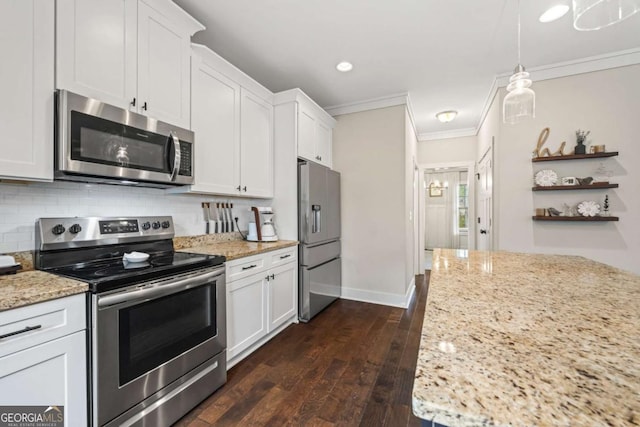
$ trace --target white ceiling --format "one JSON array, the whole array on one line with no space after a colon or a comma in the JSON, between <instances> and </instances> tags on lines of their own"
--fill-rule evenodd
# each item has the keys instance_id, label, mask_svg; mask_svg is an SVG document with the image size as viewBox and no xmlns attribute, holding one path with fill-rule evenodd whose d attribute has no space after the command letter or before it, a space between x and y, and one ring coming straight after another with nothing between
<instances>
[{"instance_id":1,"label":"white ceiling","mask_svg":"<svg viewBox=\"0 0 640 427\"><path fill-rule=\"evenodd\" d=\"M517 0L233 0L174 0L206 26L206 31L195 34L194 41L206 45L274 92L299 87L323 107L347 104L406 92L410 93L418 134L477 127L495 75L511 72L517 63L516 39L517 17ZM571 12L553 23L541 24L537 18L548 6L569 0L522 0L522 63L527 69L640 47L640 13L619 24L598 31L580 32L573 29ZM434 119L437 111L456 109L460 114L454 122L443 124ZM335 65L344 59L354 63L354 70L348 73L336 72Z\"/></svg>"}]
</instances>

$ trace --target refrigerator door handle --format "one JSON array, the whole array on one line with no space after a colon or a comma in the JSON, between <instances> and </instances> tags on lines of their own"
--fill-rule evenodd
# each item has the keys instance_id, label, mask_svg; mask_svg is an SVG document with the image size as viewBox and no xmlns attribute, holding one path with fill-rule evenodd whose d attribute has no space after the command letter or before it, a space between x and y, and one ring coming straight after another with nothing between
<instances>
[{"instance_id":1,"label":"refrigerator door handle","mask_svg":"<svg viewBox=\"0 0 640 427\"><path fill-rule=\"evenodd\" d=\"M312 228L311 232L314 233L319 233L321 230L321 206L319 205L312 205Z\"/></svg>"}]
</instances>

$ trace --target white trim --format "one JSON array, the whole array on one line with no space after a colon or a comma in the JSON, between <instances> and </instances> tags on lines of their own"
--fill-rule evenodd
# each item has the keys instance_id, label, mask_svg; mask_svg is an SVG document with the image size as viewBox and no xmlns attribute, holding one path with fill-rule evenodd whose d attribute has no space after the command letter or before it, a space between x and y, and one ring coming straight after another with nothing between
<instances>
[{"instance_id":1,"label":"white trim","mask_svg":"<svg viewBox=\"0 0 640 427\"><path fill-rule=\"evenodd\" d=\"M404 93L394 94L372 99L338 105L325 107L325 109L330 115L335 116L366 111L400 105L409 105L409 94L405 91Z\"/></svg>"},{"instance_id":2,"label":"white trim","mask_svg":"<svg viewBox=\"0 0 640 427\"><path fill-rule=\"evenodd\" d=\"M416 285L415 280L415 276L414 276L411 281L408 289L407 290L405 298L404 308L408 308L409 305L415 293ZM424 262L421 267L424 275Z\"/></svg>"},{"instance_id":3,"label":"white trim","mask_svg":"<svg viewBox=\"0 0 640 427\"><path fill-rule=\"evenodd\" d=\"M406 101L406 106L408 115L415 135L419 142L416 124L412 105L410 97L408 93L407 92Z\"/></svg>"},{"instance_id":4,"label":"white trim","mask_svg":"<svg viewBox=\"0 0 640 427\"><path fill-rule=\"evenodd\" d=\"M336 121L331 114L321 107L300 88L295 88L279 92L274 94L273 101L274 106L281 105L287 103L296 102L299 104L306 104L307 108L315 110L321 120L326 123L329 127L334 128L336 124Z\"/></svg>"},{"instance_id":5,"label":"white trim","mask_svg":"<svg viewBox=\"0 0 640 427\"><path fill-rule=\"evenodd\" d=\"M640 63L640 48L631 49L583 58L576 60L561 62L527 69L531 76L533 82L546 80L610 69L632 65ZM511 74L501 74L496 77L499 87L505 87Z\"/></svg>"},{"instance_id":6,"label":"white trim","mask_svg":"<svg viewBox=\"0 0 640 427\"><path fill-rule=\"evenodd\" d=\"M406 295L375 291L344 287L344 284L341 291L341 298L344 299L370 303L379 304L396 307L406 308Z\"/></svg>"},{"instance_id":7,"label":"white trim","mask_svg":"<svg viewBox=\"0 0 640 427\"><path fill-rule=\"evenodd\" d=\"M141 0L149 7L162 14L167 18L173 21L179 19L182 26L188 31L190 36L192 36L197 32L205 30L205 26L179 6L170 0Z\"/></svg>"},{"instance_id":8,"label":"white trim","mask_svg":"<svg viewBox=\"0 0 640 427\"><path fill-rule=\"evenodd\" d=\"M464 128L448 131L442 131L423 133L418 135L418 141L420 142L453 138L473 136L477 136L477 128Z\"/></svg>"}]
</instances>

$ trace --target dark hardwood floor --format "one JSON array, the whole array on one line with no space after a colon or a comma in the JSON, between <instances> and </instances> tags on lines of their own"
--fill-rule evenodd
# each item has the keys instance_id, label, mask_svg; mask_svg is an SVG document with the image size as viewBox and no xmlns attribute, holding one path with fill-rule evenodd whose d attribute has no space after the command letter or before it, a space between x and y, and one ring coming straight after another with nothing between
<instances>
[{"instance_id":1,"label":"dark hardwood floor","mask_svg":"<svg viewBox=\"0 0 640 427\"><path fill-rule=\"evenodd\" d=\"M180 427L231 426L302 426L419 426L420 422L411 412L411 395L429 279L428 270L425 275L416 276L416 294L408 310L379 305L343 300L337 301L309 323L292 325L229 371L227 384L204 401L175 425Z\"/></svg>"}]
</instances>

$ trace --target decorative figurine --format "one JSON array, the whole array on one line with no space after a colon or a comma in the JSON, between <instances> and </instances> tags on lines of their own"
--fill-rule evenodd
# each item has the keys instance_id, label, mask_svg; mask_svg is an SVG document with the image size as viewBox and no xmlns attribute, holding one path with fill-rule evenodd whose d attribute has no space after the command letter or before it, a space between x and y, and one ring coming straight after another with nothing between
<instances>
[{"instance_id":1,"label":"decorative figurine","mask_svg":"<svg viewBox=\"0 0 640 427\"><path fill-rule=\"evenodd\" d=\"M579 129L575 132L576 136L577 144L574 150L575 154L585 154L586 152L586 148L584 144L585 140L586 142L586 138L590 133L590 131L584 131Z\"/></svg>"},{"instance_id":2,"label":"decorative figurine","mask_svg":"<svg viewBox=\"0 0 640 427\"><path fill-rule=\"evenodd\" d=\"M605 195L605 197L603 205L604 216L609 216L609 202L608 195Z\"/></svg>"}]
</instances>

